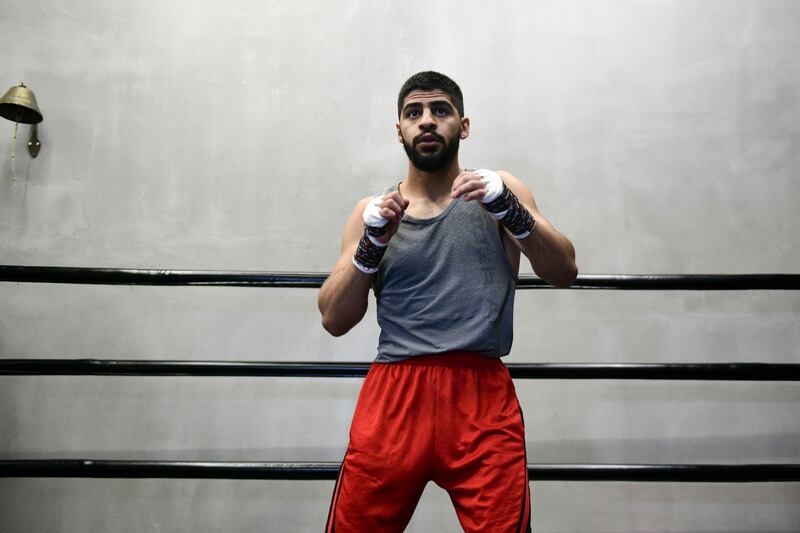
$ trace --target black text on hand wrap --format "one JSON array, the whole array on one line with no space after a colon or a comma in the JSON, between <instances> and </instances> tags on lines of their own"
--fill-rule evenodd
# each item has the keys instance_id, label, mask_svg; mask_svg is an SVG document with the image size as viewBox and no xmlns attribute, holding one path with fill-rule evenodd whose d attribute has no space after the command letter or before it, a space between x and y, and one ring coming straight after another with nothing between
<instances>
[{"instance_id":1,"label":"black text on hand wrap","mask_svg":"<svg viewBox=\"0 0 800 533\"><path fill-rule=\"evenodd\" d=\"M484 208L504 225L516 239L521 239L528 236L533 230L535 224L535 220L531 214L519 201L515 194L508 189L504 183L502 193L490 203L484 204Z\"/></svg>"},{"instance_id":2,"label":"black text on hand wrap","mask_svg":"<svg viewBox=\"0 0 800 533\"><path fill-rule=\"evenodd\" d=\"M367 274L371 274L377 272L378 266L386 250L386 245L375 244L376 238L386 233L386 226L382 227L377 227L365 226L364 232L360 240L356 251L353 260L354 265L361 271Z\"/></svg>"}]
</instances>

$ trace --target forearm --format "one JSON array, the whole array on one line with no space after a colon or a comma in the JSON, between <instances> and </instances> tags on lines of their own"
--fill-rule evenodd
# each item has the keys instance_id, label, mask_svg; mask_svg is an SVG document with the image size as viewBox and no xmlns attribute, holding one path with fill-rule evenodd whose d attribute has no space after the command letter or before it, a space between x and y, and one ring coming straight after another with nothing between
<instances>
[{"instance_id":1,"label":"forearm","mask_svg":"<svg viewBox=\"0 0 800 533\"><path fill-rule=\"evenodd\" d=\"M461 197L465 200L479 200L484 209L504 228L508 240L514 243L517 248L528 257L536 274L552 285L563 287L571 285L577 277L574 248L569 240L555 229L539 212L532 194L519 179L504 171L496 172L484 169L473 171L466 171L457 177L453 184L452 197Z\"/></svg>"},{"instance_id":2,"label":"forearm","mask_svg":"<svg viewBox=\"0 0 800 533\"><path fill-rule=\"evenodd\" d=\"M343 238L342 253L331 274L320 290L318 298L318 305L322 318L323 327L334 336L344 335L363 318L367 310L369 289L389 240L396 232L408 203L399 192L395 191L386 195L374 198L368 197L361 200L356 206L347 221Z\"/></svg>"},{"instance_id":3,"label":"forearm","mask_svg":"<svg viewBox=\"0 0 800 533\"><path fill-rule=\"evenodd\" d=\"M564 235L555 230L549 222L540 218L537 221L531 234L517 241L521 250L529 260L534 271L538 276L552 285L559 287L566 287L572 284L576 278L578 272L575 260L575 253L573 245Z\"/></svg>"},{"instance_id":4,"label":"forearm","mask_svg":"<svg viewBox=\"0 0 800 533\"><path fill-rule=\"evenodd\" d=\"M350 263L338 264L321 288L318 299L318 305L322 318L322 325L330 333L335 336L340 336L346 333L362 319L367 310L369 290L372 277L359 271Z\"/></svg>"}]
</instances>

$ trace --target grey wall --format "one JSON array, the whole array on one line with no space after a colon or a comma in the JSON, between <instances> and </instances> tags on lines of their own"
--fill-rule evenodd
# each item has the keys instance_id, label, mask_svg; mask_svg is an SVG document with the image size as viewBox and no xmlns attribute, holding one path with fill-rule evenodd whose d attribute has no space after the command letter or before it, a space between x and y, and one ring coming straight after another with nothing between
<instances>
[{"instance_id":1,"label":"grey wall","mask_svg":"<svg viewBox=\"0 0 800 533\"><path fill-rule=\"evenodd\" d=\"M28 127L20 127L15 185L11 175L13 123L0 122L0 264L145 268L329 271L338 254L341 226L358 198L380 191L404 173L406 159L394 135L396 91L408 75L429 68L445 71L462 85L473 132L461 151L466 166L510 169L532 188L542 211L575 243L582 273L735 273L800 271L800 237L795 214L800 203L800 2L750 1L388 2L165 2L0 0L0 90L24 80L35 91L46 120L39 129L44 148L34 161L24 151ZM360 380L43 377L2 377L0 381L0 457L222 460L340 460ZM71 286L0 283L0 357L273 360L370 360L378 333L372 313L343 339L330 338L318 324L315 290ZM800 462L800 390L795 384L519 381L517 386L528 425L528 451L531 462ZM728 361L798 362L800 301L794 293L630 293L535 290L518 294L515 347L509 361L663 362ZM333 482L1 479L0 531L320 531ZM533 483L534 531L694 532L800 531L799 484L718 484ZM408 531L458 531L455 515L441 490L430 485Z\"/></svg>"}]
</instances>

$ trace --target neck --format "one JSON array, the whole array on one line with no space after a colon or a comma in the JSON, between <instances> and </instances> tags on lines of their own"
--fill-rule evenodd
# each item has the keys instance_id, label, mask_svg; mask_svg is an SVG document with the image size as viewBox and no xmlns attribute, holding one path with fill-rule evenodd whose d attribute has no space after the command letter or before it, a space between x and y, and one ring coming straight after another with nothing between
<instances>
[{"instance_id":1,"label":"neck","mask_svg":"<svg viewBox=\"0 0 800 533\"><path fill-rule=\"evenodd\" d=\"M450 195L453 182L462 170L456 155L448 165L436 171L428 172L416 168L409 160L408 167L407 177L404 184L404 188L407 193L413 195L427 196L432 200L436 200Z\"/></svg>"}]
</instances>

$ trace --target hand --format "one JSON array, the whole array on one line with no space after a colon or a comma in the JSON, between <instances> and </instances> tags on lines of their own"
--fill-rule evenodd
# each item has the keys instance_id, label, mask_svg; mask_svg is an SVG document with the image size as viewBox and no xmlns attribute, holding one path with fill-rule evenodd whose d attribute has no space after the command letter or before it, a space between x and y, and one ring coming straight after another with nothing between
<instances>
[{"instance_id":1,"label":"hand","mask_svg":"<svg viewBox=\"0 0 800 533\"><path fill-rule=\"evenodd\" d=\"M457 198L462 197L462 200L469 201L477 199L482 199L486 193L486 185L482 180L482 176L475 171L470 170L461 172L454 181L451 191L451 198Z\"/></svg>"},{"instance_id":2,"label":"hand","mask_svg":"<svg viewBox=\"0 0 800 533\"><path fill-rule=\"evenodd\" d=\"M472 171L465 171L459 174L454 181L451 193L452 198L456 198L462 196L465 201L480 199L483 204L488 203L494 200L502 193L504 185L502 179L496 172L484 169Z\"/></svg>"},{"instance_id":3,"label":"hand","mask_svg":"<svg viewBox=\"0 0 800 533\"><path fill-rule=\"evenodd\" d=\"M391 238L396 232L402 220L403 215L409 204L409 201L403 198L402 194L397 190L386 195L376 197L368 203L363 213L363 219L371 238L382 245L386 245Z\"/></svg>"}]
</instances>

